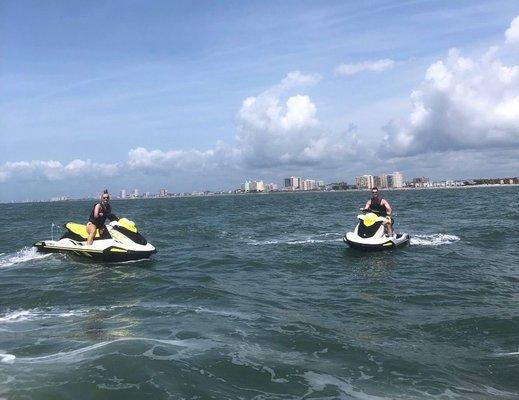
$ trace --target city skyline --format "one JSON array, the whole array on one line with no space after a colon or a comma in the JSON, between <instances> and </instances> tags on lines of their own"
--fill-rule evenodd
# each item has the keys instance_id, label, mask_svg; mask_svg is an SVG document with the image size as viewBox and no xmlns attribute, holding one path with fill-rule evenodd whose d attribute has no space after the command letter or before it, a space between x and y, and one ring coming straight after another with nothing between
<instances>
[{"instance_id":1,"label":"city skyline","mask_svg":"<svg viewBox=\"0 0 519 400\"><path fill-rule=\"evenodd\" d=\"M519 169L519 3L511 1L455 3L448 2L388 3L378 0L368 6L362 3L269 2L238 3L229 8L225 3L111 2L106 4L69 2L48 3L7 1L2 4L0 45L3 53L0 98L1 135L0 158L0 201L54 197L60 192L82 197L104 188L140 187L141 193L172 186L182 192L228 188L255 175L269 182L280 182L294 170L301 176L318 176L327 182L352 181L367 171L400 171L406 176L427 176L433 179L470 179L476 176L516 176Z\"/></svg>"}]
</instances>

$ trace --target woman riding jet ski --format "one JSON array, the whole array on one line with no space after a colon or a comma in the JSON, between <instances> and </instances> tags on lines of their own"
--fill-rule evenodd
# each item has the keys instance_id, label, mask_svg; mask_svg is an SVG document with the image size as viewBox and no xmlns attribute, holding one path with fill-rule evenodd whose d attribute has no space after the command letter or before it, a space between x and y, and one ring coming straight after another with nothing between
<instances>
[{"instance_id":1,"label":"woman riding jet ski","mask_svg":"<svg viewBox=\"0 0 519 400\"><path fill-rule=\"evenodd\" d=\"M139 234L134 223L126 218L122 218L117 221L110 222L100 236L98 230L91 246L86 242L89 236L85 225L76 223L70 222L65 225L67 231L58 241L50 240L40 241L34 244L38 251L43 252L57 252L74 254L101 261L111 261L116 262L149 258L152 254L157 253L155 247L149 243L143 236Z\"/></svg>"},{"instance_id":2,"label":"woman riding jet ski","mask_svg":"<svg viewBox=\"0 0 519 400\"><path fill-rule=\"evenodd\" d=\"M360 209L363 213L358 216L359 222L354 231L346 234L343 239L350 247L365 250L381 250L394 248L410 242L410 235L406 234L395 234L392 228L393 221L390 215L392 210L388 202L378 196L378 188L374 187L372 190L373 197L367 202L365 207Z\"/></svg>"},{"instance_id":3,"label":"woman riding jet ski","mask_svg":"<svg viewBox=\"0 0 519 400\"><path fill-rule=\"evenodd\" d=\"M147 258L156 252L155 247L148 243L145 238L138 233L134 223L125 218L118 219L111 211L108 192L106 188L101 196L101 202L94 205L86 226L71 222L65 225L67 231L59 241L41 241L34 244L40 252L60 252L71 253L103 261L123 261ZM105 222L107 218L112 221L106 227Z\"/></svg>"}]
</instances>

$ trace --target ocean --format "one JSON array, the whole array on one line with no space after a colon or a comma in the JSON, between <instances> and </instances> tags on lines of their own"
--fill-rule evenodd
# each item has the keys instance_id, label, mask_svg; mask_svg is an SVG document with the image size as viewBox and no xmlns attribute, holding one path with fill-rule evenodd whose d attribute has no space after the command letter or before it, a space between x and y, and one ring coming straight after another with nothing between
<instances>
[{"instance_id":1,"label":"ocean","mask_svg":"<svg viewBox=\"0 0 519 400\"><path fill-rule=\"evenodd\" d=\"M368 199L368 192L301 193L111 201L114 213L135 220L140 232L159 250L150 260L116 264L97 263L65 255L35 253L32 243L51 237L51 224L62 225L68 221L85 222L94 202L80 201L0 205L0 399L434 399L519 399L519 186L462 189L382 191L396 212L395 231L411 234L411 245L388 252L364 253L349 249L341 240L345 232L355 227L357 211ZM52 235L60 236L59 226Z\"/></svg>"}]
</instances>

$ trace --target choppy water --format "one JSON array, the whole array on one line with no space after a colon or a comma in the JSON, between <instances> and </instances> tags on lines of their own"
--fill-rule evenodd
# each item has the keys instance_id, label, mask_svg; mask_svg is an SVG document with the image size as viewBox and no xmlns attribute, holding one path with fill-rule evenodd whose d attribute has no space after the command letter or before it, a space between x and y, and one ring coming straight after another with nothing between
<instances>
[{"instance_id":1,"label":"choppy water","mask_svg":"<svg viewBox=\"0 0 519 400\"><path fill-rule=\"evenodd\" d=\"M98 264L67 256L36 254L30 244L50 237L50 222L84 221L90 212L91 202L79 202L0 205L0 398L131 399L135 398L238 399L324 399L519 398L519 290L518 187L386 192L397 213L396 230L412 234L412 245L392 252L365 254L346 248L340 237L355 224L356 209L365 203L367 193L319 193L148 200L112 201L114 213L133 219L159 252L152 260L123 264Z\"/></svg>"}]
</instances>

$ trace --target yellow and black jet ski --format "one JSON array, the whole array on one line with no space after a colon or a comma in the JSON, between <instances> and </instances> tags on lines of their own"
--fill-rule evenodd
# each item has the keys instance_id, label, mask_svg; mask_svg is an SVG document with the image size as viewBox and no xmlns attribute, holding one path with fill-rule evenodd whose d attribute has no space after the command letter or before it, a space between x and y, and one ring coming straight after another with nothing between
<instances>
[{"instance_id":1,"label":"yellow and black jet ski","mask_svg":"<svg viewBox=\"0 0 519 400\"><path fill-rule=\"evenodd\" d=\"M149 258L152 254L157 253L155 247L149 243L138 231L134 223L126 218L122 218L117 221L113 221L107 224L102 237L99 236L99 230L96 231L96 235L92 244L88 246L86 242L88 235L85 225L72 222L65 224L66 232L58 241L50 240L40 241L34 244L39 252L56 252L74 254L95 260L116 262L134 260Z\"/></svg>"},{"instance_id":2,"label":"yellow and black jet ski","mask_svg":"<svg viewBox=\"0 0 519 400\"><path fill-rule=\"evenodd\" d=\"M343 237L343 241L350 247L362 250L371 251L390 249L393 249L399 246L407 244L410 242L410 234L397 234L393 233L393 236L386 236L384 227L385 217L379 216L375 213L368 210L366 213L358 215L359 222L353 232L349 232Z\"/></svg>"}]
</instances>

